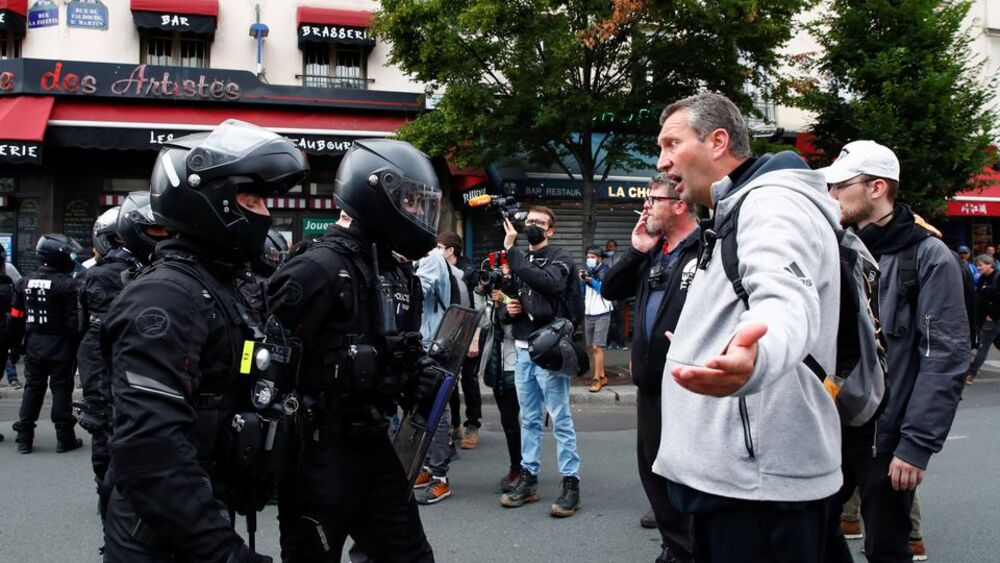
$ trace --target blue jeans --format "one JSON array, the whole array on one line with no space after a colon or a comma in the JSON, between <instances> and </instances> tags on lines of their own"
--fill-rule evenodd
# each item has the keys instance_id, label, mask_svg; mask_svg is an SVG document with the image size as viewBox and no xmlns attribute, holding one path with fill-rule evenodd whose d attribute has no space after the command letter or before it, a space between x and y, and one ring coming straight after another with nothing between
<instances>
[{"instance_id":1,"label":"blue jeans","mask_svg":"<svg viewBox=\"0 0 1000 563\"><path fill-rule=\"evenodd\" d=\"M980 330L980 346L970 366L969 370L972 374L974 378L986 359L993 342L1000 334L1000 322L995 321L984 321Z\"/></svg>"},{"instance_id":2,"label":"blue jeans","mask_svg":"<svg viewBox=\"0 0 1000 563\"><path fill-rule=\"evenodd\" d=\"M536 476L540 469L540 458L543 435L543 420L544 410L548 411L552 419L553 431L557 446L557 458L560 474L565 477L569 476L578 477L580 461L576 446L576 435L571 413L569 399L570 381L568 376L542 369L531 361L527 350L518 348L516 353L515 384L520 408L522 468Z\"/></svg>"},{"instance_id":3,"label":"blue jeans","mask_svg":"<svg viewBox=\"0 0 1000 563\"><path fill-rule=\"evenodd\" d=\"M9 382L12 382L18 379L15 365L7 358L5 369L6 373L6 378L7 376Z\"/></svg>"}]
</instances>

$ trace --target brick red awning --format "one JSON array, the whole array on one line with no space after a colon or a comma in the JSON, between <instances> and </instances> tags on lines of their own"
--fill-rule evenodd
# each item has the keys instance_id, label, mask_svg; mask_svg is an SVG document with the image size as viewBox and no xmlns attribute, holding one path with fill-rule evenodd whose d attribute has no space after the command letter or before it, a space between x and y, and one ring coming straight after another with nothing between
<instances>
[{"instance_id":1,"label":"brick red awning","mask_svg":"<svg viewBox=\"0 0 1000 563\"><path fill-rule=\"evenodd\" d=\"M219 9L218 0L131 0L129 8L133 11L143 11L169 13L190 14L217 17Z\"/></svg>"},{"instance_id":2,"label":"brick red awning","mask_svg":"<svg viewBox=\"0 0 1000 563\"><path fill-rule=\"evenodd\" d=\"M372 17L371 12L340 9L323 8L304 6L299 6L297 12L297 23L300 25L304 23L311 24L342 25L346 26L368 28Z\"/></svg>"},{"instance_id":3,"label":"brick red awning","mask_svg":"<svg viewBox=\"0 0 1000 563\"><path fill-rule=\"evenodd\" d=\"M1000 217L1000 172L986 166L983 171L975 178L976 183L983 188L970 190L957 193L954 198L948 201L946 215L951 216L965 216Z\"/></svg>"},{"instance_id":4,"label":"brick red awning","mask_svg":"<svg viewBox=\"0 0 1000 563\"><path fill-rule=\"evenodd\" d=\"M0 0L0 10L6 10L11 11L26 17L27 15L27 0Z\"/></svg>"}]
</instances>

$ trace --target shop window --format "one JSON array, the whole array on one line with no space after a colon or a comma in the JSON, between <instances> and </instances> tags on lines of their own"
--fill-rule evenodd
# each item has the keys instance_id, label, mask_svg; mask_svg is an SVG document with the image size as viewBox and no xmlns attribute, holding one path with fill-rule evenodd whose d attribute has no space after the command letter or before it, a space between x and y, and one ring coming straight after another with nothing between
<instances>
[{"instance_id":1,"label":"shop window","mask_svg":"<svg viewBox=\"0 0 1000 563\"><path fill-rule=\"evenodd\" d=\"M210 38L202 36L194 36L177 32L170 33L166 32L140 31L141 39L140 63L144 64L166 66L174 66L196 68L208 68L209 62L209 42Z\"/></svg>"},{"instance_id":2,"label":"shop window","mask_svg":"<svg viewBox=\"0 0 1000 563\"><path fill-rule=\"evenodd\" d=\"M0 31L0 60L12 59L21 57L21 38L16 37L7 31Z\"/></svg>"},{"instance_id":3,"label":"shop window","mask_svg":"<svg viewBox=\"0 0 1000 563\"><path fill-rule=\"evenodd\" d=\"M334 182L312 182L310 185L310 194L317 196L323 196L332 197L334 193Z\"/></svg>"},{"instance_id":4,"label":"shop window","mask_svg":"<svg viewBox=\"0 0 1000 563\"><path fill-rule=\"evenodd\" d=\"M150 186L150 182L149 178L110 178L105 180L105 192L121 192L148 191Z\"/></svg>"},{"instance_id":5,"label":"shop window","mask_svg":"<svg viewBox=\"0 0 1000 563\"><path fill-rule=\"evenodd\" d=\"M366 68L367 64L366 57L367 51L360 46L335 44L316 43L318 44L306 44L302 46L304 64L303 85L309 87L366 89L372 80L367 78Z\"/></svg>"}]
</instances>

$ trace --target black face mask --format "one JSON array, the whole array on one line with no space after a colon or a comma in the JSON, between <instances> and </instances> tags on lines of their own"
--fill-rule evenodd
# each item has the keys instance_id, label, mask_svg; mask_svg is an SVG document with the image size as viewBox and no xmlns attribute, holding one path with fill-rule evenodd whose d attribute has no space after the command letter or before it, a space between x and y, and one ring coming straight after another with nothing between
<instances>
[{"instance_id":1,"label":"black face mask","mask_svg":"<svg viewBox=\"0 0 1000 563\"><path fill-rule=\"evenodd\" d=\"M536 225L530 225L524 230L530 245L537 245L545 241L546 239L545 231L540 227Z\"/></svg>"},{"instance_id":2,"label":"black face mask","mask_svg":"<svg viewBox=\"0 0 1000 563\"><path fill-rule=\"evenodd\" d=\"M245 229L241 229L240 236L240 245L248 261L252 260L263 255L265 241L272 223L271 216L261 215L246 209L241 209L248 223Z\"/></svg>"}]
</instances>

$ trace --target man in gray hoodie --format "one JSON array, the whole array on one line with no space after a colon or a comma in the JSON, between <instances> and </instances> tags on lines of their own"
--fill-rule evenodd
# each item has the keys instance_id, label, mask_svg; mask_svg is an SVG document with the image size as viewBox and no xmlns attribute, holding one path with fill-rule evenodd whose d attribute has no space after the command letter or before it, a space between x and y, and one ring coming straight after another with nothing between
<instances>
[{"instance_id":1,"label":"man in gray hoodie","mask_svg":"<svg viewBox=\"0 0 1000 563\"><path fill-rule=\"evenodd\" d=\"M842 485L839 418L833 400L803 361L810 353L826 372L834 367L840 292L838 245L833 226L839 225L839 209L829 201L823 176L811 170L792 152L751 158L746 121L732 102L718 94L701 94L670 104L661 116L659 169L678 182L676 190L685 201L714 209L714 223L705 226L704 250L668 351L662 386L662 429L659 452L652 469L669 480L670 496L680 510L694 515L696 562L764 561L821 562L826 534L826 502ZM717 237L727 226L727 218L741 201L736 235L739 273L748 298L745 305L725 273Z\"/></svg>"},{"instance_id":2,"label":"man in gray hoodie","mask_svg":"<svg viewBox=\"0 0 1000 563\"><path fill-rule=\"evenodd\" d=\"M964 386L971 348L960 261L940 239L941 234L897 200L901 165L892 150L872 141L857 141L847 144L832 165L822 170L832 197L840 202L843 224L852 226L880 265L879 314L886 345L887 399L877 420L858 428L843 428L844 488L831 507L831 519L839 518L840 506L849 498L855 486L860 490L862 516L865 526L865 553L871 562L911 562L911 552L911 507L917 486L921 483L931 455L940 451L949 432ZM831 522L830 562L852 562L851 554L839 531L839 523ZM922 551L922 542L917 542L915 551Z\"/></svg>"}]
</instances>

